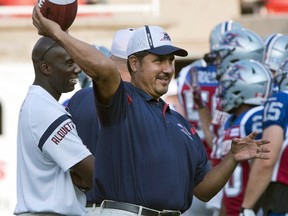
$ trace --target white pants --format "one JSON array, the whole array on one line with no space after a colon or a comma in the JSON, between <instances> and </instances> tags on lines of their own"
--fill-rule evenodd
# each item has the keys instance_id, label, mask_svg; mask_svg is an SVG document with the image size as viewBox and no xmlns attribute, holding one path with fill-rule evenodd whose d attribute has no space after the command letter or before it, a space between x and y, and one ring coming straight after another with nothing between
<instances>
[{"instance_id":1,"label":"white pants","mask_svg":"<svg viewBox=\"0 0 288 216\"><path fill-rule=\"evenodd\" d=\"M88 212L86 216L100 216L100 207L96 207L96 205L91 207L86 207L86 209Z\"/></svg>"},{"instance_id":2,"label":"white pants","mask_svg":"<svg viewBox=\"0 0 288 216\"><path fill-rule=\"evenodd\" d=\"M21 214L17 214L20 216L63 216L63 215L55 213L25 213Z\"/></svg>"},{"instance_id":3,"label":"white pants","mask_svg":"<svg viewBox=\"0 0 288 216\"><path fill-rule=\"evenodd\" d=\"M138 214L126 211L116 209L112 209L104 208L106 209L101 209L100 216L137 216Z\"/></svg>"}]
</instances>

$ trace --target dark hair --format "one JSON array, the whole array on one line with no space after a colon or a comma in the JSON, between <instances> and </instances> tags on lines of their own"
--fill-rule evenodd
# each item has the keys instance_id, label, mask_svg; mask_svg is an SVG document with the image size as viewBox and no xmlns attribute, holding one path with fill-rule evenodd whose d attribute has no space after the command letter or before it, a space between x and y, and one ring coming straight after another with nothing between
<instances>
[{"instance_id":1,"label":"dark hair","mask_svg":"<svg viewBox=\"0 0 288 216\"><path fill-rule=\"evenodd\" d=\"M134 55L140 62L141 63L144 57L150 54L148 51L142 51L135 53L130 55L130 56L128 56L127 65L128 70L131 75L132 70L131 66L130 68L129 58L132 55Z\"/></svg>"}]
</instances>

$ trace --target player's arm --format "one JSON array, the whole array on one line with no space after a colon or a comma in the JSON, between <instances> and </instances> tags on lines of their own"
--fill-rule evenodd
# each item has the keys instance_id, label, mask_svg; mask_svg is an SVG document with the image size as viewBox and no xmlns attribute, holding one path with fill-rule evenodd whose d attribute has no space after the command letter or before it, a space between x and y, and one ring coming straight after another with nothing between
<instances>
[{"instance_id":1,"label":"player's arm","mask_svg":"<svg viewBox=\"0 0 288 216\"><path fill-rule=\"evenodd\" d=\"M209 201L212 197L216 195L221 188L223 188L237 166L238 162L255 158L265 159L269 159L270 148L266 145L270 143L268 139L256 140L255 139L258 133L254 132L243 138L239 139L235 138L232 141L230 150L223 160L216 166L214 167L207 173L202 182L201 182L194 188L195 196L199 199L203 201Z\"/></svg>"},{"instance_id":2,"label":"player's arm","mask_svg":"<svg viewBox=\"0 0 288 216\"><path fill-rule=\"evenodd\" d=\"M200 87L196 88L194 86L193 93L193 100L194 102L197 106L198 110L199 118L201 122L201 126L205 137L206 141L210 147L211 148L212 148L213 142L213 134L210 128L210 127L212 120L211 112L205 104L202 99L201 95L201 91Z\"/></svg>"},{"instance_id":3,"label":"player's arm","mask_svg":"<svg viewBox=\"0 0 288 216\"><path fill-rule=\"evenodd\" d=\"M272 144L271 147L270 160L261 160L257 159L253 162L251 170L249 176L249 178L244 198L242 205L243 208L249 209L253 209L256 203L264 192L268 186L271 180L272 175L274 166L277 160L283 142L284 132L280 126L276 125L272 125L267 128L263 131L263 138L269 138Z\"/></svg>"},{"instance_id":4,"label":"player's arm","mask_svg":"<svg viewBox=\"0 0 288 216\"><path fill-rule=\"evenodd\" d=\"M70 170L71 177L74 184L80 188L83 189L87 190L92 188L93 185L94 157L93 155L89 155L89 156L85 158L81 161L74 165Z\"/></svg>"},{"instance_id":5,"label":"player's arm","mask_svg":"<svg viewBox=\"0 0 288 216\"><path fill-rule=\"evenodd\" d=\"M211 149L213 146L213 136L214 136L210 128L210 127L212 120L211 112L207 107L203 107L198 109L199 119L200 119L202 128L206 141L210 147Z\"/></svg>"},{"instance_id":6,"label":"player's arm","mask_svg":"<svg viewBox=\"0 0 288 216\"><path fill-rule=\"evenodd\" d=\"M49 37L53 39L66 49L73 59L85 73L93 79L94 84L93 86L96 90L99 102L103 104L108 104L108 103L116 91L120 83L121 79L120 74L112 60L108 58L99 51L92 46L71 36L67 32L63 31L57 23L48 19L44 17L40 11L39 7L36 5L34 8L32 17L34 26L38 29L38 34Z\"/></svg>"},{"instance_id":7,"label":"player's arm","mask_svg":"<svg viewBox=\"0 0 288 216\"><path fill-rule=\"evenodd\" d=\"M194 188L194 195L199 199L205 202L209 201L209 200L217 194L224 186L229 178L232 174L237 165L237 162L232 159L233 157L231 152L229 152L224 160L216 166L214 167L207 173L202 182L201 182L195 187Z\"/></svg>"}]
</instances>

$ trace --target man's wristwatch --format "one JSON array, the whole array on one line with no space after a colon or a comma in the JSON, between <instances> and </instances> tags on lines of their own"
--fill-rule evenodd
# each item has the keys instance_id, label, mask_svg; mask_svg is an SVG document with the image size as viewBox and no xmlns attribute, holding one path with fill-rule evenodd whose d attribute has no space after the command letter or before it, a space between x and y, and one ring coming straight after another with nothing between
<instances>
[{"instance_id":1,"label":"man's wristwatch","mask_svg":"<svg viewBox=\"0 0 288 216\"><path fill-rule=\"evenodd\" d=\"M254 211L252 210L254 209L241 208L240 216L256 216Z\"/></svg>"}]
</instances>

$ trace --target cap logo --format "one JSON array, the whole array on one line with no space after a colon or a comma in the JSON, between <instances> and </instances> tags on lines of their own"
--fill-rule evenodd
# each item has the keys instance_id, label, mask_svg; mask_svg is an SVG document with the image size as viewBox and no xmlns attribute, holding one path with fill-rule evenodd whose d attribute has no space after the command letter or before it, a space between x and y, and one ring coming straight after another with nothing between
<instances>
[{"instance_id":1,"label":"cap logo","mask_svg":"<svg viewBox=\"0 0 288 216\"><path fill-rule=\"evenodd\" d=\"M153 48L154 48L152 37L148 26L145 26L146 33L148 42L150 49Z\"/></svg>"},{"instance_id":2,"label":"cap logo","mask_svg":"<svg viewBox=\"0 0 288 216\"><path fill-rule=\"evenodd\" d=\"M171 39L169 35L167 34L169 33L164 32L164 36L163 37L160 41L168 41L166 40L171 41Z\"/></svg>"}]
</instances>

